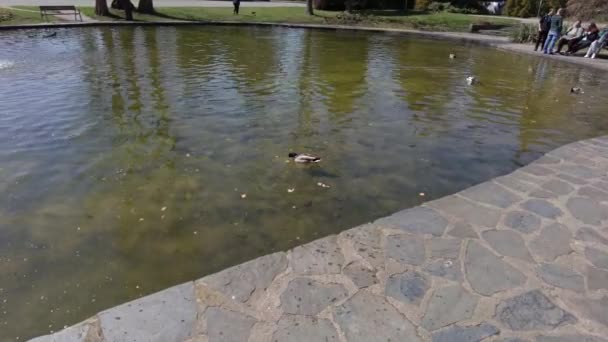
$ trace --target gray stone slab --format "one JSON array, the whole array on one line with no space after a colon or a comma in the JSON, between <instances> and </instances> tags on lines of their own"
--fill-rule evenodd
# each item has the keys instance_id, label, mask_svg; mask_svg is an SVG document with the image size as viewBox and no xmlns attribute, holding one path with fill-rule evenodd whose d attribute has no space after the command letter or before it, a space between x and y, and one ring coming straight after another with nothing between
<instances>
[{"instance_id":1,"label":"gray stone slab","mask_svg":"<svg viewBox=\"0 0 608 342\"><path fill-rule=\"evenodd\" d=\"M566 195L574 191L574 187L568 183L567 182L555 179L552 179L543 184L542 187L543 189L554 193L560 195Z\"/></svg>"},{"instance_id":2,"label":"gray stone slab","mask_svg":"<svg viewBox=\"0 0 608 342\"><path fill-rule=\"evenodd\" d=\"M514 193L495 183L490 182L486 182L470 188L461 192L461 195L467 198L477 202L489 204L503 209L508 207L521 200L522 198Z\"/></svg>"},{"instance_id":3,"label":"gray stone slab","mask_svg":"<svg viewBox=\"0 0 608 342\"><path fill-rule=\"evenodd\" d=\"M603 236L592 228L588 227L581 227L577 232L575 236L577 240L595 243L600 243L606 245L608 245L608 238L607 238Z\"/></svg>"},{"instance_id":4,"label":"gray stone slab","mask_svg":"<svg viewBox=\"0 0 608 342\"><path fill-rule=\"evenodd\" d=\"M516 232L508 230L489 230L483 232L482 236L495 251L504 256L512 257L531 262L533 260L528 250L522 237Z\"/></svg>"},{"instance_id":5,"label":"gray stone slab","mask_svg":"<svg viewBox=\"0 0 608 342\"><path fill-rule=\"evenodd\" d=\"M452 229L448 231L448 235L454 237L463 239L467 238L471 238L475 239L478 238L478 235L471 225L468 224L463 222L458 222L456 223L455 223Z\"/></svg>"},{"instance_id":6,"label":"gray stone slab","mask_svg":"<svg viewBox=\"0 0 608 342\"><path fill-rule=\"evenodd\" d=\"M608 342L608 340L597 336L585 335L578 335L580 334L573 335L569 334L567 335L558 335L556 336L540 335L536 337L536 342Z\"/></svg>"},{"instance_id":7,"label":"gray stone slab","mask_svg":"<svg viewBox=\"0 0 608 342\"><path fill-rule=\"evenodd\" d=\"M29 340L29 342L103 342L101 332L93 326L91 321L86 321L66 328L53 334L39 337Z\"/></svg>"},{"instance_id":8,"label":"gray stone slab","mask_svg":"<svg viewBox=\"0 0 608 342\"><path fill-rule=\"evenodd\" d=\"M208 338L208 342L238 342L247 341L251 332L251 330L256 321L253 317L237 312L228 310L218 307L210 307L205 311L206 327L207 325L206 333Z\"/></svg>"},{"instance_id":9,"label":"gray stone slab","mask_svg":"<svg viewBox=\"0 0 608 342\"><path fill-rule=\"evenodd\" d=\"M294 278L289 284L280 297L282 309L285 313L303 315L315 315L319 313L329 306L347 297L349 292L340 284L326 284L307 278Z\"/></svg>"},{"instance_id":10,"label":"gray stone slab","mask_svg":"<svg viewBox=\"0 0 608 342\"><path fill-rule=\"evenodd\" d=\"M192 336L197 314L196 302L193 282L188 282L113 308L98 314L103 335L106 341L120 342L135 341L157 341L161 342L182 341Z\"/></svg>"},{"instance_id":11,"label":"gray stone slab","mask_svg":"<svg viewBox=\"0 0 608 342\"><path fill-rule=\"evenodd\" d=\"M423 340L417 336L416 327L409 321L382 297L376 296L365 291L360 291L334 310L334 319L344 333L347 341L352 342L387 341L397 341L420 342Z\"/></svg>"},{"instance_id":12,"label":"gray stone slab","mask_svg":"<svg viewBox=\"0 0 608 342\"><path fill-rule=\"evenodd\" d=\"M460 220L470 224L486 227L495 227L501 215L500 210L480 205L466 199L456 196L449 196L438 200L430 202L427 205L431 206L439 210Z\"/></svg>"},{"instance_id":13,"label":"gray stone slab","mask_svg":"<svg viewBox=\"0 0 608 342\"><path fill-rule=\"evenodd\" d=\"M286 254L281 252L264 256L228 269L201 279L202 282L214 289L239 302L246 302L256 290L263 291L267 288L277 275L285 270L287 266L287 261Z\"/></svg>"},{"instance_id":14,"label":"gray stone slab","mask_svg":"<svg viewBox=\"0 0 608 342\"><path fill-rule=\"evenodd\" d=\"M386 245L385 249L386 257L390 258L400 263L415 265L422 265L425 260L425 249L424 240L422 237L408 234L400 234L398 235L390 235L386 237Z\"/></svg>"},{"instance_id":15,"label":"gray stone slab","mask_svg":"<svg viewBox=\"0 0 608 342\"><path fill-rule=\"evenodd\" d=\"M608 327L608 315L606 314L608 306L608 296L604 296L600 300L586 297L587 298L577 298L573 299L573 303L578 313L589 319Z\"/></svg>"},{"instance_id":16,"label":"gray stone slab","mask_svg":"<svg viewBox=\"0 0 608 342\"><path fill-rule=\"evenodd\" d=\"M559 166L560 171L567 174L583 179L588 179L596 177L602 174L600 171L581 165L568 164L564 164Z\"/></svg>"},{"instance_id":17,"label":"gray stone slab","mask_svg":"<svg viewBox=\"0 0 608 342\"><path fill-rule=\"evenodd\" d=\"M445 218L434 209L423 207L415 207L415 208L404 210L382 219L376 221L376 224L386 227L402 230L408 232L422 234L431 234L436 236L440 236L443 234L448 223L447 219Z\"/></svg>"},{"instance_id":18,"label":"gray stone slab","mask_svg":"<svg viewBox=\"0 0 608 342\"><path fill-rule=\"evenodd\" d=\"M421 322L421 325L428 330L433 331L449 325L455 323L471 318L478 302L478 298L468 292L458 284L454 286L443 287L434 291L429 301L427 309Z\"/></svg>"},{"instance_id":19,"label":"gray stone slab","mask_svg":"<svg viewBox=\"0 0 608 342\"><path fill-rule=\"evenodd\" d=\"M608 207L600 204L592 199L579 197L572 197L574 198L569 198L566 205L571 214L580 221L586 224L597 226L600 225L602 220L608 219Z\"/></svg>"},{"instance_id":20,"label":"gray stone slab","mask_svg":"<svg viewBox=\"0 0 608 342\"><path fill-rule=\"evenodd\" d=\"M562 159L548 155L545 155L533 162L536 164L545 164L543 165L557 164L561 163Z\"/></svg>"},{"instance_id":21,"label":"gray stone slab","mask_svg":"<svg viewBox=\"0 0 608 342\"><path fill-rule=\"evenodd\" d=\"M608 272L594 267L588 266L587 269L587 283L588 289L592 291L604 289L608 290Z\"/></svg>"},{"instance_id":22,"label":"gray stone slab","mask_svg":"<svg viewBox=\"0 0 608 342\"><path fill-rule=\"evenodd\" d=\"M599 249L592 247L586 247L585 250L585 255L587 259L588 260L595 266L599 268L608 269L608 253L605 252Z\"/></svg>"},{"instance_id":23,"label":"gray stone slab","mask_svg":"<svg viewBox=\"0 0 608 342\"><path fill-rule=\"evenodd\" d=\"M487 323L483 323L476 326L453 326L437 331L432 334L432 342L478 342L497 334L501 331L493 325Z\"/></svg>"},{"instance_id":24,"label":"gray stone slab","mask_svg":"<svg viewBox=\"0 0 608 342\"><path fill-rule=\"evenodd\" d=\"M285 315L279 320L277 329L273 335L272 342L304 342L308 341L315 342L315 341L324 342L339 341L338 334L334 326L329 320L306 316L292 315Z\"/></svg>"},{"instance_id":25,"label":"gray stone slab","mask_svg":"<svg viewBox=\"0 0 608 342\"><path fill-rule=\"evenodd\" d=\"M349 240L351 240L356 253L365 260L376 268L384 266L384 253L381 244L381 238L382 234L379 228L373 225L367 225L351 229L340 234L340 235Z\"/></svg>"},{"instance_id":26,"label":"gray stone slab","mask_svg":"<svg viewBox=\"0 0 608 342\"><path fill-rule=\"evenodd\" d=\"M546 261L552 261L559 256L567 254L572 251L570 244L572 236L568 228L563 225L556 223L543 228L538 236L529 243L529 248L532 253L539 258Z\"/></svg>"},{"instance_id":27,"label":"gray stone slab","mask_svg":"<svg viewBox=\"0 0 608 342\"><path fill-rule=\"evenodd\" d=\"M553 329L563 325L576 323L577 319L572 315L556 305L539 290L533 290L523 294L504 300L496 307L496 319L512 330L523 331L549 329Z\"/></svg>"},{"instance_id":28,"label":"gray stone slab","mask_svg":"<svg viewBox=\"0 0 608 342\"><path fill-rule=\"evenodd\" d=\"M604 191L608 192L608 181L598 181L593 183L594 186Z\"/></svg>"},{"instance_id":29,"label":"gray stone slab","mask_svg":"<svg viewBox=\"0 0 608 342\"><path fill-rule=\"evenodd\" d=\"M455 281L463 281L462 273L460 267L460 260L444 259L440 259L438 260L433 260L426 263L423 267L423 271L428 273L434 276L440 277L448 279Z\"/></svg>"},{"instance_id":30,"label":"gray stone slab","mask_svg":"<svg viewBox=\"0 0 608 342\"><path fill-rule=\"evenodd\" d=\"M568 182L573 185L584 185L588 183L588 181L584 179L576 177L566 174L558 174L557 177Z\"/></svg>"},{"instance_id":31,"label":"gray stone slab","mask_svg":"<svg viewBox=\"0 0 608 342\"><path fill-rule=\"evenodd\" d=\"M369 268L360 261L356 261L348 264L343 270L343 274L350 278L357 287L362 288L368 287L377 283L378 281L374 270Z\"/></svg>"},{"instance_id":32,"label":"gray stone slab","mask_svg":"<svg viewBox=\"0 0 608 342\"><path fill-rule=\"evenodd\" d=\"M535 198L546 199L550 199L559 197L559 195L552 192L540 189L534 191L529 194L529 197Z\"/></svg>"},{"instance_id":33,"label":"gray stone slab","mask_svg":"<svg viewBox=\"0 0 608 342\"><path fill-rule=\"evenodd\" d=\"M521 286L525 283L526 279L525 275L498 257L475 241L469 241L467 247L464 264L465 270L465 275L471 286L475 291L483 295L489 296L501 291Z\"/></svg>"},{"instance_id":34,"label":"gray stone slab","mask_svg":"<svg viewBox=\"0 0 608 342\"><path fill-rule=\"evenodd\" d=\"M333 274L340 273L341 269L344 264L344 258L338 245L336 236L331 236L323 238L293 249L290 260L291 265L295 273L304 275L323 274Z\"/></svg>"},{"instance_id":35,"label":"gray stone slab","mask_svg":"<svg viewBox=\"0 0 608 342\"><path fill-rule=\"evenodd\" d=\"M422 274L415 271L408 271L403 273L391 275L387 280L385 290L386 295L407 304L415 305L419 305L426 293L430 287L430 282L425 275Z\"/></svg>"},{"instance_id":36,"label":"gray stone slab","mask_svg":"<svg viewBox=\"0 0 608 342\"><path fill-rule=\"evenodd\" d=\"M554 286L579 292L583 292L585 288L584 279L582 275L564 266L556 264L542 263L537 268L537 272L540 278L547 283Z\"/></svg>"},{"instance_id":37,"label":"gray stone slab","mask_svg":"<svg viewBox=\"0 0 608 342\"><path fill-rule=\"evenodd\" d=\"M518 231L522 233L528 234L532 233L536 231L540 228L541 223L541 219L537 216L531 213L523 211L511 211L505 216L504 223L507 227Z\"/></svg>"},{"instance_id":38,"label":"gray stone slab","mask_svg":"<svg viewBox=\"0 0 608 342\"><path fill-rule=\"evenodd\" d=\"M600 189L594 187L588 186L586 186L579 189L578 194L579 195L584 197L588 197L596 201L608 201L608 192L600 190Z\"/></svg>"},{"instance_id":39,"label":"gray stone slab","mask_svg":"<svg viewBox=\"0 0 608 342\"><path fill-rule=\"evenodd\" d=\"M549 202L545 200L539 199L530 199L522 204L521 207L526 210L546 218L555 219L563 214L561 210Z\"/></svg>"},{"instance_id":40,"label":"gray stone slab","mask_svg":"<svg viewBox=\"0 0 608 342\"><path fill-rule=\"evenodd\" d=\"M461 243L461 239L434 238L426 240L427 244L426 244L429 257L433 258L454 259L458 258L460 253Z\"/></svg>"},{"instance_id":41,"label":"gray stone slab","mask_svg":"<svg viewBox=\"0 0 608 342\"><path fill-rule=\"evenodd\" d=\"M516 177L512 175L508 175L496 178L493 181L512 190L523 194L528 192L530 189L530 185L521 181L521 180Z\"/></svg>"},{"instance_id":42,"label":"gray stone slab","mask_svg":"<svg viewBox=\"0 0 608 342\"><path fill-rule=\"evenodd\" d=\"M507 337L505 338L500 338L494 341L495 342L530 342L529 340L516 337Z\"/></svg>"},{"instance_id":43,"label":"gray stone slab","mask_svg":"<svg viewBox=\"0 0 608 342\"><path fill-rule=\"evenodd\" d=\"M555 173L555 171L549 168L543 166L536 163L533 163L521 168L520 169L521 172L525 172L531 174L535 176L543 177Z\"/></svg>"}]
</instances>

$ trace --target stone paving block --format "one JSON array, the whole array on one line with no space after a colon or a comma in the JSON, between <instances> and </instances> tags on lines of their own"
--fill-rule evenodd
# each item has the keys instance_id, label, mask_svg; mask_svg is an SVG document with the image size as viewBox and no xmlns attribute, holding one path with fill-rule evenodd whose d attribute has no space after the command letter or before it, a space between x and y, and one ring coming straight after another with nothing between
<instances>
[{"instance_id":1,"label":"stone paving block","mask_svg":"<svg viewBox=\"0 0 608 342\"><path fill-rule=\"evenodd\" d=\"M263 291L267 288L277 275L285 270L287 266L287 259L285 253L276 253L267 255L228 269L201 279L201 281L216 290L226 295L227 297L240 302L247 302L256 289Z\"/></svg>"},{"instance_id":2,"label":"stone paving block","mask_svg":"<svg viewBox=\"0 0 608 342\"><path fill-rule=\"evenodd\" d=\"M334 341L339 342L338 334L334 326L329 320L306 316L292 315L284 315L279 321L277 331L274 333L272 341L275 342L304 342L309 341L313 342L317 341L330 342Z\"/></svg>"},{"instance_id":3,"label":"stone paving block","mask_svg":"<svg viewBox=\"0 0 608 342\"><path fill-rule=\"evenodd\" d=\"M586 247L585 250L585 255L588 260L595 266L599 268L607 269L608 271L608 253L602 251L596 248L592 247Z\"/></svg>"},{"instance_id":4,"label":"stone paving block","mask_svg":"<svg viewBox=\"0 0 608 342\"><path fill-rule=\"evenodd\" d=\"M439 236L443 234L448 223L447 219L446 219L435 210L424 207L415 207L415 208L404 210L382 219L376 221L376 224L386 227L402 230L408 232L422 234L431 234L437 236Z\"/></svg>"},{"instance_id":5,"label":"stone paving block","mask_svg":"<svg viewBox=\"0 0 608 342\"><path fill-rule=\"evenodd\" d=\"M505 217L504 222L506 226L522 233L528 234L532 233L536 231L540 228L541 223L541 219L537 216L531 213L522 211L510 211Z\"/></svg>"},{"instance_id":6,"label":"stone paving block","mask_svg":"<svg viewBox=\"0 0 608 342\"><path fill-rule=\"evenodd\" d=\"M566 205L571 214L580 221L586 224L593 225L595 226L600 225L601 221L608 219L608 206L604 206L593 200L587 198L577 197L572 197L574 198L569 198Z\"/></svg>"},{"instance_id":7,"label":"stone paving block","mask_svg":"<svg viewBox=\"0 0 608 342\"><path fill-rule=\"evenodd\" d=\"M408 234L401 234L399 235L390 235L386 237L386 245L385 250L386 256L400 263L415 265L420 265L424 263L425 259L425 249L424 240L422 237Z\"/></svg>"},{"instance_id":8,"label":"stone paving block","mask_svg":"<svg viewBox=\"0 0 608 342\"><path fill-rule=\"evenodd\" d=\"M536 342L608 342L608 340L600 337L588 335L568 335L554 336L540 335L536 337Z\"/></svg>"},{"instance_id":9,"label":"stone paving block","mask_svg":"<svg viewBox=\"0 0 608 342\"><path fill-rule=\"evenodd\" d=\"M596 201L608 201L608 192L600 190L600 189L594 187L588 186L586 186L579 189L578 194L579 195L584 197L588 197Z\"/></svg>"},{"instance_id":10,"label":"stone paving block","mask_svg":"<svg viewBox=\"0 0 608 342\"><path fill-rule=\"evenodd\" d=\"M543 228L540 233L529 245L530 251L536 256L545 261L552 261L559 256L567 254L572 251L570 244L570 242L572 235L566 226L557 223L553 224Z\"/></svg>"},{"instance_id":11,"label":"stone paving block","mask_svg":"<svg viewBox=\"0 0 608 342\"><path fill-rule=\"evenodd\" d=\"M429 202L428 205L433 207L455 217L455 218L468 223L485 227L495 227L500 217L500 210L483 206L457 196L449 196L435 201Z\"/></svg>"},{"instance_id":12,"label":"stone paving block","mask_svg":"<svg viewBox=\"0 0 608 342\"><path fill-rule=\"evenodd\" d=\"M534 162L536 164L541 164L541 165L545 164L549 165L550 164L558 164L562 162L561 158L554 157L549 155L545 155L541 157Z\"/></svg>"},{"instance_id":13,"label":"stone paving block","mask_svg":"<svg viewBox=\"0 0 608 342\"><path fill-rule=\"evenodd\" d=\"M156 341L161 342L182 341L192 336L194 324L197 314L196 302L193 282L188 282L113 308L98 314L103 335L106 341L118 342L137 341Z\"/></svg>"},{"instance_id":14,"label":"stone paving block","mask_svg":"<svg viewBox=\"0 0 608 342\"><path fill-rule=\"evenodd\" d=\"M489 296L501 291L521 286L525 283L526 279L525 275L498 257L475 241L469 241L467 247L464 265L465 265L465 275L471 286L475 291L483 295Z\"/></svg>"},{"instance_id":15,"label":"stone paving block","mask_svg":"<svg viewBox=\"0 0 608 342\"><path fill-rule=\"evenodd\" d=\"M566 324L574 324L578 320L572 315L556 305L539 290L533 290L523 294L501 301L496 309L496 319L512 330L523 331L549 329L553 329Z\"/></svg>"},{"instance_id":16,"label":"stone paving block","mask_svg":"<svg viewBox=\"0 0 608 342\"><path fill-rule=\"evenodd\" d=\"M601 172L595 169L592 169L586 166L581 165L567 164L563 164L558 167L561 172L580 178L584 179L588 179L600 176Z\"/></svg>"},{"instance_id":17,"label":"stone paving block","mask_svg":"<svg viewBox=\"0 0 608 342\"><path fill-rule=\"evenodd\" d=\"M556 264L542 263L537 267L537 271L540 278L547 283L554 286L579 292L583 292L585 288L584 279L582 275L564 266Z\"/></svg>"},{"instance_id":18,"label":"stone paving block","mask_svg":"<svg viewBox=\"0 0 608 342\"><path fill-rule=\"evenodd\" d=\"M384 253L381 244L381 239L382 233L378 227L371 225L367 225L361 227L355 228L340 234L349 240L351 240L356 253L376 268L382 267L384 264Z\"/></svg>"},{"instance_id":19,"label":"stone paving block","mask_svg":"<svg viewBox=\"0 0 608 342\"><path fill-rule=\"evenodd\" d=\"M557 177L568 182L573 185L583 185L588 184L588 181L580 178L565 174L558 174Z\"/></svg>"},{"instance_id":20,"label":"stone paving block","mask_svg":"<svg viewBox=\"0 0 608 342\"><path fill-rule=\"evenodd\" d=\"M608 272L594 267L588 266L587 269L587 285L589 290L593 291L597 290L604 289L608 290Z\"/></svg>"},{"instance_id":21,"label":"stone paving block","mask_svg":"<svg viewBox=\"0 0 608 342\"><path fill-rule=\"evenodd\" d=\"M428 304L428 307L420 324L428 330L433 331L449 325L455 323L471 318L474 311L477 305L478 299L473 295L469 293L459 285L438 288L432 295Z\"/></svg>"},{"instance_id":22,"label":"stone paving block","mask_svg":"<svg viewBox=\"0 0 608 342\"><path fill-rule=\"evenodd\" d=\"M378 281L375 274L374 270L369 268L359 261L349 263L343 270L343 273L353 281L357 287L362 288L368 287L377 283Z\"/></svg>"},{"instance_id":23,"label":"stone paving block","mask_svg":"<svg viewBox=\"0 0 608 342\"><path fill-rule=\"evenodd\" d=\"M426 240L427 244L427 249L429 257L434 258L455 259L459 257L461 245L461 239L434 238L432 239Z\"/></svg>"},{"instance_id":24,"label":"stone paving block","mask_svg":"<svg viewBox=\"0 0 608 342\"><path fill-rule=\"evenodd\" d=\"M438 260L429 261L429 262L423 266L423 271L428 273L434 276L440 277L448 279L455 281L460 281L463 279L459 260L445 259Z\"/></svg>"},{"instance_id":25,"label":"stone paving block","mask_svg":"<svg viewBox=\"0 0 608 342\"><path fill-rule=\"evenodd\" d=\"M521 205L522 208L538 215L547 218L554 219L562 215L563 213L560 209L556 207L548 201L540 199L530 199Z\"/></svg>"},{"instance_id":26,"label":"stone paving block","mask_svg":"<svg viewBox=\"0 0 608 342\"><path fill-rule=\"evenodd\" d=\"M548 181L541 186L543 189L554 193L560 195L566 195L574 191L574 187L566 182L560 180L554 179Z\"/></svg>"},{"instance_id":27,"label":"stone paving block","mask_svg":"<svg viewBox=\"0 0 608 342\"><path fill-rule=\"evenodd\" d=\"M555 173L555 171L551 169L535 163L534 163L521 168L520 167L520 171L525 172L531 174L535 176L544 177L551 174Z\"/></svg>"},{"instance_id":28,"label":"stone paving block","mask_svg":"<svg viewBox=\"0 0 608 342\"><path fill-rule=\"evenodd\" d=\"M573 303L578 313L589 319L608 327L608 315L606 314L608 306L608 296L604 296L600 300L587 297L585 298L576 298L572 300Z\"/></svg>"},{"instance_id":29,"label":"stone paving block","mask_svg":"<svg viewBox=\"0 0 608 342\"><path fill-rule=\"evenodd\" d=\"M601 190L608 192L608 181L598 181L594 183L593 184L593 185Z\"/></svg>"},{"instance_id":30,"label":"stone paving block","mask_svg":"<svg viewBox=\"0 0 608 342\"><path fill-rule=\"evenodd\" d=\"M343 285L337 284L326 284L307 278L296 278L291 281L285 290L281 295L281 308L285 313L303 315L315 315L319 313L329 306L347 297L348 292Z\"/></svg>"},{"instance_id":31,"label":"stone paving block","mask_svg":"<svg viewBox=\"0 0 608 342\"><path fill-rule=\"evenodd\" d=\"M505 338L500 338L492 342L530 342L529 340L516 337L507 337Z\"/></svg>"},{"instance_id":32,"label":"stone paving block","mask_svg":"<svg viewBox=\"0 0 608 342\"><path fill-rule=\"evenodd\" d=\"M387 279L385 291L386 295L407 304L419 305L421 301L430 287L430 281L423 274L413 271L408 271L406 272L392 275Z\"/></svg>"},{"instance_id":33,"label":"stone paving block","mask_svg":"<svg viewBox=\"0 0 608 342\"><path fill-rule=\"evenodd\" d=\"M527 193L530 189L530 185L526 183L523 182L514 176L512 175L507 175L505 176L499 177L494 179L494 183L495 182L514 191L516 191L520 193Z\"/></svg>"},{"instance_id":34,"label":"stone paving block","mask_svg":"<svg viewBox=\"0 0 608 342\"><path fill-rule=\"evenodd\" d=\"M290 260L291 265L295 273L304 275L321 274L333 274L340 273L341 269L344 264L344 258L338 245L336 236L331 236L323 238L293 249Z\"/></svg>"},{"instance_id":35,"label":"stone paving block","mask_svg":"<svg viewBox=\"0 0 608 342\"><path fill-rule=\"evenodd\" d=\"M467 238L471 238L475 239L478 238L478 235L472 227L472 226L466 223L462 222L456 222L453 227L448 233L448 235L458 238L464 239Z\"/></svg>"},{"instance_id":36,"label":"stone paving block","mask_svg":"<svg viewBox=\"0 0 608 342\"><path fill-rule=\"evenodd\" d=\"M376 296L365 291L360 291L344 303L336 308L334 314L334 319L344 333L347 341L352 342L387 341L422 342L422 340L417 334L415 326L393 307L384 297Z\"/></svg>"},{"instance_id":37,"label":"stone paving block","mask_svg":"<svg viewBox=\"0 0 608 342\"><path fill-rule=\"evenodd\" d=\"M588 227L581 227L577 232L575 236L577 240L596 243L600 243L608 246L608 238L607 238L603 236L592 228Z\"/></svg>"},{"instance_id":38,"label":"stone paving block","mask_svg":"<svg viewBox=\"0 0 608 342\"><path fill-rule=\"evenodd\" d=\"M518 233L508 230L489 230L483 232L482 236L495 251L504 256L508 256L531 262L533 260L528 250L522 237Z\"/></svg>"},{"instance_id":39,"label":"stone paving block","mask_svg":"<svg viewBox=\"0 0 608 342\"><path fill-rule=\"evenodd\" d=\"M496 327L488 323L483 323L476 326L459 326L455 325L438 331L432 334L432 342L478 342L497 334L501 331Z\"/></svg>"},{"instance_id":40,"label":"stone paving block","mask_svg":"<svg viewBox=\"0 0 608 342\"><path fill-rule=\"evenodd\" d=\"M205 314L208 342L238 342L247 341L252 328L256 321L253 317L237 312L232 311L217 307L211 307L206 310Z\"/></svg>"},{"instance_id":41,"label":"stone paving block","mask_svg":"<svg viewBox=\"0 0 608 342\"><path fill-rule=\"evenodd\" d=\"M541 199L551 199L559 197L559 195L552 192L540 189L534 191L529 194L529 197Z\"/></svg>"},{"instance_id":42,"label":"stone paving block","mask_svg":"<svg viewBox=\"0 0 608 342\"><path fill-rule=\"evenodd\" d=\"M489 204L502 208L506 208L521 200L522 198L514 193L495 183L490 182L486 182L470 188L461 192L462 196L477 202Z\"/></svg>"},{"instance_id":43,"label":"stone paving block","mask_svg":"<svg viewBox=\"0 0 608 342\"><path fill-rule=\"evenodd\" d=\"M29 342L102 342L103 339L97 325L99 323L92 320L88 320L71 326L53 334L39 337L29 340Z\"/></svg>"}]
</instances>

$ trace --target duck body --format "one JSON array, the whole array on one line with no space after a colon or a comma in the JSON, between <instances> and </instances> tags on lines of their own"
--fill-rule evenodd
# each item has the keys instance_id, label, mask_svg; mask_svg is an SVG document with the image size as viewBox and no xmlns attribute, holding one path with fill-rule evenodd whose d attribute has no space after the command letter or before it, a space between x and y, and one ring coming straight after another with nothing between
<instances>
[{"instance_id":1,"label":"duck body","mask_svg":"<svg viewBox=\"0 0 608 342\"><path fill-rule=\"evenodd\" d=\"M451 59L456 59L456 55L454 54L450 54L449 57Z\"/></svg>"},{"instance_id":2,"label":"duck body","mask_svg":"<svg viewBox=\"0 0 608 342\"><path fill-rule=\"evenodd\" d=\"M476 77L472 76L468 76L466 79L467 84L470 85L474 85L478 83L478 81Z\"/></svg>"},{"instance_id":3,"label":"duck body","mask_svg":"<svg viewBox=\"0 0 608 342\"><path fill-rule=\"evenodd\" d=\"M288 156L293 159L294 159L294 162L299 163L317 163L321 161L321 158L312 155L306 154L290 152Z\"/></svg>"},{"instance_id":4,"label":"duck body","mask_svg":"<svg viewBox=\"0 0 608 342\"><path fill-rule=\"evenodd\" d=\"M584 93L582 89L583 88L578 87L574 87L572 88L571 88L570 92L574 94L580 94Z\"/></svg>"}]
</instances>

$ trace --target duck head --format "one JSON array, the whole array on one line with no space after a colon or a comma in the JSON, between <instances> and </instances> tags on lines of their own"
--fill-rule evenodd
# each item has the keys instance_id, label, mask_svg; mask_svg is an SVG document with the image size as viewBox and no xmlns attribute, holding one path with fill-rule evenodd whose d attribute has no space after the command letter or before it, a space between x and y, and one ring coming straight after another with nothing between
<instances>
[{"instance_id":1,"label":"duck head","mask_svg":"<svg viewBox=\"0 0 608 342\"><path fill-rule=\"evenodd\" d=\"M299 153L291 152L288 154L289 159L290 158L295 158L298 154Z\"/></svg>"}]
</instances>

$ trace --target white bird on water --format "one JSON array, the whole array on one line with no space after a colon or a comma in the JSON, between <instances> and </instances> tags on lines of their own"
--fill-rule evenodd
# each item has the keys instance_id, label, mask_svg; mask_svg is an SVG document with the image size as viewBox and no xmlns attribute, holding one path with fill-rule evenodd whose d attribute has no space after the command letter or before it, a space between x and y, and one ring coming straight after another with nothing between
<instances>
[{"instance_id":1,"label":"white bird on water","mask_svg":"<svg viewBox=\"0 0 608 342\"><path fill-rule=\"evenodd\" d=\"M467 84L469 85L473 85L478 83L478 81L476 77L472 76L468 76L466 79Z\"/></svg>"},{"instance_id":2,"label":"white bird on water","mask_svg":"<svg viewBox=\"0 0 608 342\"><path fill-rule=\"evenodd\" d=\"M297 163L317 163L321 161L321 158L311 155L292 152L287 155Z\"/></svg>"}]
</instances>

